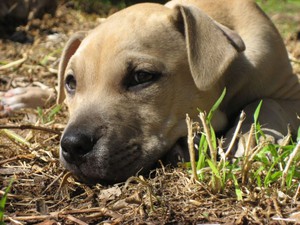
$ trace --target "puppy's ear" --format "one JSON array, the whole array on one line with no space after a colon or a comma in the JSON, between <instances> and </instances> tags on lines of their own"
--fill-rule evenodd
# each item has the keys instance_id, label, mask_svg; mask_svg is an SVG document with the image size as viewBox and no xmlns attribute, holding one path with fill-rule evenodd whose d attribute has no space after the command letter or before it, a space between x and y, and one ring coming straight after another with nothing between
<instances>
[{"instance_id":1,"label":"puppy's ear","mask_svg":"<svg viewBox=\"0 0 300 225\"><path fill-rule=\"evenodd\" d=\"M237 57L238 53L245 50L245 46L240 36L235 32L211 19L211 18L195 6L183 6L179 5L174 8L175 12L174 16L176 25L179 31L183 33L186 41L188 60L192 76L199 90L207 90L215 84L226 70L233 60Z\"/></svg>"},{"instance_id":2,"label":"puppy's ear","mask_svg":"<svg viewBox=\"0 0 300 225\"><path fill-rule=\"evenodd\" d=\"M68 41L65 46L63 51L59 65L58 76L58 89L57 104L61 104L65 98L64 85L64 76L66 68L70 59L74 54L87 34L87 32L82 31L78 31L80 32L75 33Z\"/></svg>"}]
</instances>

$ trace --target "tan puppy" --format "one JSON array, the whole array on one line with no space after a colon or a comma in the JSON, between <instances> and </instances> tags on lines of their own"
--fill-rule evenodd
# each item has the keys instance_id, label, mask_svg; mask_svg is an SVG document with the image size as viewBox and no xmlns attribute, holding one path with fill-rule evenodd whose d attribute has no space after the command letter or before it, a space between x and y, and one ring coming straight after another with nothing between
<instances>
[{"instance_id":1,"label":"tan puppy","mask_svg":"<svg viewBox=\"0 0 300 225\"><path fill-rule=\"evenodd\" d=\"M179 139L186 136L187 132L185 121L186 112L197 121L197 107L208 112L226 86L227 94L215 116L213 123L216 131L227 132L225 136L230 137L234 129L234 121L242 109L246 112L247 117L242 129L246 136L252 121L253 113L260 99L264 99L259 120L266 132L277 140L287 133L287 124L294 133L300 124L296 114L300 114L300 86L297 77L293 75L285 47L279 34L271 22L254 2L246 0L180 0L168 2L165 6L157 4L138 4L123 10L109 17L98 27L89 33L78 33L70 39L64 50L59 70L59 102L65 101L69 108L70 119L61 140L61 160L64 166L85 182L115 182L122 181L142 170L147 170L160 158L169 153L184 154L184 149L181 149Z\"/></svg>"}]
</instances>

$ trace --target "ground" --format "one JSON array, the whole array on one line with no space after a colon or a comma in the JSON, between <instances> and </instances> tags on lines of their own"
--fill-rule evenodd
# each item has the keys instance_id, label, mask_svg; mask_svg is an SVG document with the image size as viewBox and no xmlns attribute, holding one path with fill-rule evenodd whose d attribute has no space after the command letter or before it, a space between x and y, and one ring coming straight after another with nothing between
<instances>
[{"instance_id":1,"label":"ground","mask_svg":"<svg viewBox=\"0 0 300 225\"><path fill-rule=\"evenodd\" d=\"M297 211L300 207L298 192L291 194L283 193L276 185L269 189L245 186L241 187L243 194L243 201L238 201L233 188L227 188L221 193L214 194L210 191L209 184L193 181L190 177L189 171L184 168L173 169L168 167L155 170L149 177L131 177L127 182L110 186L88 186L78 182L60 166L58 155L60 135L67 120L67 111L64 105L59 111L55 105L50 105L40 110L23 110L0 120L0 197L4 195L5 189L13 178L13 183L8 195L7 203L4 211L6 224L140 224L282 224L299 222ZM60 4L56 17L46 16L41 20L37 19L32 21L26 26L18 27L19 34L26 43L19 43L8 40L0 39L0 90L4 91L10 88L20 86L26 86L33 83L37 85L41 83L50 87L55 87L58 62L64 44L70 35L78 30L88 30L96 26L99 21L99 16L84 13L74 9L67 4ZM266 1L263 5L269 15L278 27L284 38L296 74L300 75L300 23L299 4L281 2L277 7L267 5L275 1ZM117 9L113 8L109 13L113 13ZM106 16L106 9L101 16Z\"/></svg>"}]
</instances>

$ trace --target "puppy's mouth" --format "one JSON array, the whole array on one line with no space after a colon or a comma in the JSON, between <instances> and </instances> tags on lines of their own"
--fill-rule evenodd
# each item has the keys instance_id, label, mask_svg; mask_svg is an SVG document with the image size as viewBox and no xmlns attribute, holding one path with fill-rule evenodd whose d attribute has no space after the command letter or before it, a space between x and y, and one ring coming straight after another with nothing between
<instances>
[{"instance_id":1,"label":"puppy's mouth","mask_svg":"<svg viewBox=\"0 0 300 225\"><path fill-rule=\"evenodd\" d=\"M103 184L111 184L125 181L129 177L137 174L149 168L146 158L141 151L140 145L131 145L130 148L118 149L109 150L103 147L96 146L93 150L81 156L74 157L66 156L61 149L60 154L60 158L61 162L65 168L71 172L77 179L85 183L90 184L100 183Z\"/></svg>"},{"instance_id":2,"label":"puppy's mouth","mask_svg":"<svg viewBox=\"0 0 300 225\"><path fill-rule=\"evenodd\" d=\"M74 176L74 177L83 182L89 184L101 183L102 184L111 184L125 181L128 178L140 174L144 174L158 166L158 159L161 159L164 165L170 164L173 166L177 166L179 162L185 162L189 161L189 153L186 138L184 137L178 140L167 152L164 156L158 156L152 152L158 151L159 147L148 152L143 151L141 145L137 144L133 144L124 146L114 145L114 148L101 145L95 145L92 150L83 155L75 154L71 155L65 152L61 149L60 152L60 156L61 162L65 168L71 172Z\"/></svg>"}]
</instances>

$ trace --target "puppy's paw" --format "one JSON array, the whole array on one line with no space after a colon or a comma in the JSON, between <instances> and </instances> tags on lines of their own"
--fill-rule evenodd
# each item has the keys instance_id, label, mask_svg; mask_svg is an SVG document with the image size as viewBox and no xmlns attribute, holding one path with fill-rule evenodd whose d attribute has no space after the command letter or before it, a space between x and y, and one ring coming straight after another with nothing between
<instances>
[{"instance_id":1,"label":"puppy's paw","mask_svg":"<svg viewBox=\"0 0 300 225\"><path fill-rule=\"evenodd\" d=\"M19 88L12 89L6 92L0 92L0 116L6 116L10 114L10 113L19 109L28 108L33 108L40 107L44 106L46 102L55 100L54 99L54 90L53 90L49 88L46 89L38 87L27 87L23 88L19 87Z\"/></svg>"},{"instance_id":2,"label":"puppy's paw","mask_svg":"<svg viewBox=\"0 0 300 225\"><path fill-rule=\"evenodd\" d=\"M272 129L262 129L262 134L259 135L258 140L256 140L255 134L255 130L250 130L244 134L240 134L235 137L234 138L234 133L230 130L226 135L226 137L224 145L226 149L231 148L229 156L234 158L238 158L244 156L246 150L250 150L250 151L254 149L256 145L261 144L265 144L269 143L276 144L281 144L284 139L284 135L277 131Z\"/></svg>"}]
</instances>

